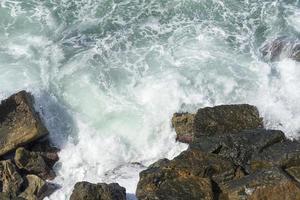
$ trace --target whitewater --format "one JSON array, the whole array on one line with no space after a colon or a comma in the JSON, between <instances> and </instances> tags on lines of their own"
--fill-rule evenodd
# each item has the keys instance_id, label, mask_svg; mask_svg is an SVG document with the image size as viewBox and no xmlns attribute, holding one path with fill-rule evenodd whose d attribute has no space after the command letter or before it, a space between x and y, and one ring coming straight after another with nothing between
<instances>
[{"instance_id":1,"label":"whitewater","mask_svg":"<svg viewBox=\"0 0 300 200\"><path fill-rule=\"evenodd\" d=\"M197 108L222 104L247 103L257 106L262 116L266 127L283 130L292 139L300 136L300 63L283 56L279 60L272 62L263 58L259 50L266 43L281 36L285 36L295 39L300 38L300 0L109 0L0 0L0 100L20 90L30 91L36 97L35 107L40 113L50 133L51 140L61 149L59 162L55 166L57 177L53 182L61 186L50 198L50 200L63 200L68 199L75 183L84 180L92 182L116 182L127 188L127 198L133 200L139 172L158 159L166 157L172 158L188 147L175 142L175 133L170 124L171 115L176 112L195 112Z\"/></svg>"}]
</instances>

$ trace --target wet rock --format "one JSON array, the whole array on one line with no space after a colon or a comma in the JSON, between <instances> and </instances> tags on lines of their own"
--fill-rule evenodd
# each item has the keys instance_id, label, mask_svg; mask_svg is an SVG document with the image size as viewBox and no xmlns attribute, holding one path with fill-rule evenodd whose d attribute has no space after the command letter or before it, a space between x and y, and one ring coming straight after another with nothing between
<instances>
[{"instance_id":1,"label":"wet rock","mask_svg":"<svg viewBox=\"0 0 300 200\"><path fill-rule=\"evenodd\" d=\"M23 192L18 196L22 198L23 198L27 200L41 200L53 193L56 189L55 185L48 183L37 176L35 175L27 175L26 178L27 182L27 186L24 192Z\"/></svg>"},{"instance_id":2,"label":"wet rock","mask_svg":"<svg viewBox=\"0 0 300 200\"><path fill-rule=\"evenodd\" d=\"M126 200L126 190L118 184L117 183L105 184L106 183L93 184L86 182L79 182L75 184L74 189L70 198L70 200Z\"/></svg>"},{"instance_id":3,"label":"wet rock","mask_svg":"<svg viewBox=\"0 0 300 200\"><path fill-rule=\"evenodd\" d=\"M196 138L205 135L219 135L233 133L237 133L241 131L241 130L263 128L263 122L261 117L260 119L259 113L256 107L246 104L241 104L237 105L223 105L219 106L202 108L198 110L195 116L194 125L194 133Z\"/></svg>"},{"instance_id":4,"label":"wet rock","mask_svg":"<svg viewBox=\"0 0 300 200\"><path fill-rule=\"evenodd\" d=\"M6 161L0 161L0 174L2 185L2 192L12 197L16 197L20 192L22 184L23 184L23 180L20 174L17 172L16 168L13 163L9 160L4 160ZM4 196L6 195L4 194L3 194Z\"/></svg>"},{"instance_id":5,"label":"wet rock","mask_svg":"<svg viewBox=\"0 0 300 200\"><path fill-rule=\"evenodd\" d=\"M139 200L150 199L213 199L213 189L212 184L216 182L221 183L231 180L235 177L235 166L229 161L215 154L205 153L195 149L191 149L181 153L181 154L172 160L163 159L155 163L145 170L140 173L140 180L137 187L136 194Z\"/></svg>"},{"instance_id":6,"label":"wet rock","mask_svg":"<svg viewBox=\"0 0 300 200\"><path fill-rule=\"evenodd\" d=\"M297 61L300 61L300 40L291 38L284 36L281 37L277 38L265 44L260 50L262 54L267 60L274 61L280 60L281 57L287 57L293 59Z\"/></svg>"},{"instance_id":7,"label":"wet rock","mask_svg":"<svg viewBox=\"0 0 300 200\"><path fill-rule=\"evenodd\" d=\"M28 145L28 150L34 152L35 152L41 155L45 161L49 168L52 168L54 165L59 159L58 152L61 150L51 144L48 138L45 140L33 142L35 143L29 146Z\"/></svg>"},{"instance_id":8,"label":"wet rock","mask_svg":"<svg viewBox=\"0 0 300 200\"><path fill-rule=\"evenodd\" d=\"M45 180L48 179L52 179L56 176L55 175L54 171L48 166L43 157L41 153L35 152L31 152L22 147L21 147L16 150L15 157L15 162L18 168L22 170L24 170L28 173L31 173L37 175L43 179Z\"/></svg>"},{"instance_id":9,"label":"wet rock","mask_svg":"<svg viewBox=\"0 0 300 200\"><path fill-rule=\"evenodd\" d=\"M17 148L18 147L33 141L44 136L48 134L47 130L43 124L37 112L35 112L33 105L33 98L28 92L22 91L13 95L7 99L1 102L0 109L0 156L5 154Z\"/></svg>"},{"instance_id":10,"label":"wet rock","mask_svg":"<svg viewBox=\"0 0 300 200\"><path fill-rule=\"evenodd\" d=\"M287 168L295 166L300 166L300 142L296 141L286 140L285 141L278 143L275 144L263 149L262 151L257 152L253 154L250 162L250 167L252 171L258 170L264 168L268 168L274 166L279 166L285 168Z\"/></svg>"},{"instance_id":11,"label":"wet rock","mask_svg":"<svg viewBox=\"0 0 300 200\"><path fill-rule=\"evenodd\" d=\"M192 141L194 137L194 132L193 128L194 126L194 122L195 114L185 113L175 113L172 118L172 125L175 129L175 131L177 135L176 140L180 142L187 143L193 142Z\"/></svg>"},{"instance_id":12,"label":"wet rock","mask_svg":"<svg viewBox=\"0 0 300 200\"><path fill-rule=\"evenodd\" d=\"M277 168L269 168L271 169L259 171L253 174L244 177L238 180L234 180L227 183L221 187L222 191L221 198L219 199L238 200L243 199L260 200L264 199L273 200L281 200L300 199L300 189L295 181L294 181L285 174L281 169Z\"/></svg>"},{"instance_id":13,"label":"wet rock","mask_svg":"<svg viewBox=\"0 0 300 200\"><path fill-rule=\"evenodd\" d=\"M234 165L241 166L246 169L248 162L252 156L255 152L259 153L274 144L279 143L286 140L285 136L283 132L278 130L252 129L254 130L249 130L241 131L237 134L232 134L209 136L202 136L194 140L194 142L190 144L189 148L193 149L194 148L204 152L217 154L230 160L236 164Z\"/></svg>"}]
</instances>

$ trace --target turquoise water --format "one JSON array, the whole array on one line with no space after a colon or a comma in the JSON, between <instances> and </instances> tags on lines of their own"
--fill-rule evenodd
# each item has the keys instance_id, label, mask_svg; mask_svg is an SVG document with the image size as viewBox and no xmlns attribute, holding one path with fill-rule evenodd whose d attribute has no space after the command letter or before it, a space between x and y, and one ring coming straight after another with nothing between
<instances>
[{"instance_id":1,"label":"turquoise water","mask_svg":"<svg viewBox=\"0 0 300 200\"><path fill-rule=\"evenodd\" d=\"M36 96L36 107L41 113L55 143L62 148L60 162L56 167L58 177L53 181L63 186L50 199L67 199L76 181L87 180L93 182L110 182L117 181L127 188L127 193L134 193L139 171L152 162L163 157L173 157L187 146L174 143L175 133L170 127L170 119L173 113L179 111L195 111L198 107L237 103L250 103L256 105L265 119L265 125L269 128L278 128L284 130L289 137L298 137L300 129L300 64L286 57L273 63L263 60L258 49L267 42L280 36L299 38L300 28L300 2L296 0L274 1L245 0L133 0L129 1L113 0L1 0L0 5L0 93L1 99L21 89L29 90ZM142 165L130 164L139 161Z\"/></svg>"}]
</instances>

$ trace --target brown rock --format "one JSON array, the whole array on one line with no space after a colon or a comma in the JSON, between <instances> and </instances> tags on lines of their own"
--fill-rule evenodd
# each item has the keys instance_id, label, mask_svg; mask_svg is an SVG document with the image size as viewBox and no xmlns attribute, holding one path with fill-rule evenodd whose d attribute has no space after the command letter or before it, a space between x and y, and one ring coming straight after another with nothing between
<instances>
[{"instance_id":1,"label":"brown rock","mask_svg":"<svg viewBox=\"0 0 300 200\"><path fill-rule=\"evenodd\" d=\"M199 109L195 116L194 125L194 133L196 138L205 135L218 135L232 133L237 133L241 131L241 130L263 128L263 122L261 117L260 119L259 113L256 107L246 104L242 104L238 105L224 105L212 107L208 107Z\"/></svg>"},{"instance_id":2,"label":"brown rock","mask_svg":"<svg viewBox=\"0 0 300 200\"><path fill-rule=\"evenodd\" d=\"M70 200L126 200L126 190L118 184L117 183L105 184L106 183L93 184L86 182L79 182L75 184L74 189L71 195Z\"/></svg>"},{"instance_id":3,"label":"brown rock","mask_svg":"<svg viewBox=\"0 0 300 200\"><path fill-rule=\"evenodd\" d=\"M5 154L17 148L18 147L33 141L48 134L47 130L43 124L38 114L34 111L33 102L33 98L28 92L22 91L13 95L7 99L1 102L0 109L0 156Z\"/></svg>"},{"instance_id":4,"label":"brown rock","mask_svg":"<svg viewBox=\"0 0 300 200\"><path fill-rule=\"evenodd\" d=\"M45 180L48 179L52 179L56 176L55 175L54 171L48 166L43 157L40 153L35 152L31 152L22 147L21 147L16 150L15 157L15 162L19 169L25 170L29 173L35 174Z\"/></svg>"},{"instance_id":5,"label":"brown rock","mask_svg":"<svg viewBox=\"0 0 300 200\"><path fill-rule=\"evenodd\" d=\"M0 175L2 183L2 192L6 193L10 196L16 196L19 194L21 187L23 183L23 180L20 174L17 172L15 167L13 163L9 160L4 160L6 161L0 161Z\"/></svg>"},{"instance_id":6,"label":"brown rock","mask_svg":"<svg viewBox=\"0 0 300 200\"><path fill-rule=\"evenodd\" d=\"M172 118L172 125L175 129L175 131L177 135L176 140L180 142L187 143L193 142L192 141L194 137L194 130L193 132L195 114L185 113L175 113Z\"/></svg>"},{"instance_id":7,"label":"brown rock","mask_svg":"<svg viewBox=\"0 0 300 200\"><path fill-rule=\"evenodd\" d=\"M281 170L277 168L271 168L273 169L263 170L255 173L244 177L238 180L234 180L227 183L221 187L223 192L220 199L234 200L238 200L242 199L249 200L264 200L262 199L271 200L292 200L300 199L300 188L298 187L296 182L291 179Z\"/></svg>"},{"instance_id":8,"label":"brown rock","mask_svg":"<svg viewBox=\"0 0 300 200\"><path fill-rule=\"evenodd\" d=\"M35 175L27 175L26 178L28 186L27 187L24 192L23 192L18 196L28 200L41 200L48 196L54 192L56 188L53 184L48 183L37 176Z\"/></svg>"},{"instance_id":9,"label":"brown rock","mask_svg":"<svg viewBox=\"0 0 300 200\"><path fill-rule=\"evenodd\" d=\"M205 153L195 149L188 149L172 160L163 159L153 164L147 170L140 172L140 180L137 187L136 194L139 200L158 199L164 200L167 199L212 199L214 198L212 193L213 189L211 180L220 184L229 180L232 180L235 176L235 166L229 161L215 154Z\"/></svg>"}]
</instances>

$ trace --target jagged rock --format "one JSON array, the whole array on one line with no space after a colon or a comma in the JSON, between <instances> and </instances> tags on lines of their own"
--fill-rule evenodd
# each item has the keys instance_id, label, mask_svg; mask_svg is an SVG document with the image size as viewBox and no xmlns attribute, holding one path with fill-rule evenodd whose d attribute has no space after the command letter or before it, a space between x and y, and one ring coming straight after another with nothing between
<instances>
[{"instance_id":1,"label":"jagged rock","mask_svg":"<svg viewBox=\"0 0 300 200\"><path fill-rule=\"evenodd\" d=\"M175 113L172 118L172 125L175 129L175 131L177 135L176 140L180 142L187 143L193 142L192 141L194 137L194 132L193 128L194 126L194 122L195 114L185 113Z\"/></svg>"},{"instance_id":2,"label":"jagged rock","mask_svg":"<svg viewBox=\"0 0 300 200\"><path fill-rule=\"evenodd\" d=\"M47 130L43 124L38 114L34 111L33 102L33 98L28 92L22 91L18 93L11 96L7 99L1 102L0 109L0 156L5 154L17 148L18 147L33 141L44 136L48 134Z\"/></svg>"},{"instance_id":3,"label":"jagged rock","mask_svg":"<svg viewBox=\"0 0 300 200\"><path fill-rule=\"evenodd\" d=\"M4 160L6 161L0 161L0 175L2 183L2 192L5 193L10 196L13 197L17 196L20 192L21 187L23 183L23 180L20 174L17 172L15 167L13 163L9 160Z\"/></svg>"},{"instance_id":4,"label":"jagged rock","mask_svg":"<svg viewBox=\"0 0 300 200\"><path fill-rule=\"evenodd\" d=\"M247 165L252 156L255 152L259 153L273 144L282 142L282 141L286 140L284 133L281 131L275 130L255 129L253 130L240 131L238 134L232 134L209 136L203 136L194 140L194 142L190 144L189 148L193 149L194 148L204 152L210 153L214 153L229 159L237 165L246 168Z\"/></svg>"},{"instance_id":5,"label":"jagged rock","mask_svg":"<svg viewBox=\"0 0 300 200\"><path fill-rule=\"evenodd\" d=\"M24 192L23 192L18 196L22 198L23 198L27 200L41 200L53 193L56 189L56 187L52 184L48 183L37 176L35 175L28 175L26 176L27 184L28 185Z\"/></svg>"},{"instance_id":6,"label":"jagged rock","mask_svg":"<svg viewBox=\"0 0 300 200\"><path fill-rule=\"evenodd\" d=\"M36 152L31 152L22 147L21 147L16 150L15 157L15 162L18 168L26 171L29 173L35 174L45 180L48 179L52 179L56 176L55 175L54 171L48 166L43 157L40 153Z\"/></svg>"},{"instance_id":7,"label":"jagged rock","mask_svg":"<svg viewBox=\"0 0 300 200\"><path fill-rule=\"evenodd\" d=\"M223 105L219 106L202 108L198 110L195 116L194 127L194 133L196 138L205 135L218 135L232 133L237 133L241 131L241 130L262 128L263 126L262 118L260 118L259 113L256 107L246 104L241 104L237 105Z\"/></svg>"},{"instance_id":8,"label":"jagged rock","mask_svg":"<svg viewBox=\"0 0 300 200\"><path fill-rule=\"evenodd\" d=\"M75 184L74 189L70 198L70 200L126 200L126 190L118 184L116 183L107 184L103 183L94 184L86 182L79 182Z\"/></svg>"},{"instance_id":9,"label":"jagged rock","mask_svg":"<svg viewBox=\"0 0 300 200\"><path fill-rule=\"evenodd\" d=\"M245 199L258 200L266 199L271 200L283 200L300 199L300 189L296 182L287 176L281 169L277 168L269 168L271 169L259 171L253 174L244 177L238 180L235 180L228 182L221 187L222 191L221 198L219 199L238 200Z\"/></svg>"},{"instance_id":10,"label":"jagged rock","mask_svg":"<svg viewBox=\"0 0 300 200\"><path fill-rule=\"evenodd\" d=\"M140 173L140 180L138 184L136 194L139 200L158 199L162 200L167 199L213 199L212 188L211 184L215 182L222 183L231 180L235 177L236 168L231 162L215 154L205 153L195 149L190 149L183 152L178 156L172 160L163 159L155 163L145 170ZM210 178L213 182L209 182Z\"/></svg>"},{"instance_id":11,"label":"jagged rock","mask_svg":"<svg viewBox=\"0 0 300 200\"><path fill-rule=\"evenodd\" d=\"M294 179L300 183L300 166L295 166L291 167L284 170Z\"/></svg>"},{"instance_id":12,"label":"jagged rock","mask_svg":"<svg viewBox=\"0 0 300 200\"><path fill-rule=\"evenodd\" d=\"M286 140L285 141L271 145L264 149L260 151L253 154L250 162L250 167L253 171L264 168L268 168L274 166L279 166L285 168L287 168L295 166L300 166L300 142L296 141Z\"/></svg>"},{"instance_id":13,"label":"jagged rock","mask_svg":"<svg viewBox=\"0 0 300 200\"><path fill-rule=\"evenodd\" d=\"M274 61L278 60L282 57L288 57L297 61L300 61L300 41L298 40L284 36L282 37L277 38L274 40L269 42L263 46L260 50L262 54L267 60Z\"/></svg>"},{"instance_id":14,"label":"jagged rock","mask_svg":"<svg viewBox=\"0 0 300 200\"><path fill-rule=\"evenodd\" d=\"M56 147L55 147L50 143L49 139L46 140L33 142L35 144L28 146L28 150L34 152L35 152L41 155L45 161L49 168L52 168L54 165L59 159L58 152L61 150Z\"/></svg>"}]
</instances>

